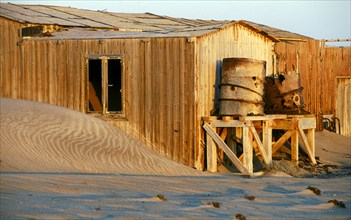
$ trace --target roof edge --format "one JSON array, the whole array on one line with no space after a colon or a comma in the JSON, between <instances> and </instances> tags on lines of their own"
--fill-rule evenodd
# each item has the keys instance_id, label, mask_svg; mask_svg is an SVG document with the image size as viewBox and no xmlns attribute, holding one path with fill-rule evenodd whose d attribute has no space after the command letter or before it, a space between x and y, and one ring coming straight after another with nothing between
<instances>
[{"instance_id":1,"label":"roof edge","mask_svg":"<svg viewBox=\"0 0 351 220\"><path fill-rule=\"evenodd\" d=\"M253 31L262 35L270 39L275 42L277 42L281 41L280 39L275 37L264 31L256 27L255 27L243 20L239 20L233 23L237 23L252 30Z\"/></svg>"}]
</instances>

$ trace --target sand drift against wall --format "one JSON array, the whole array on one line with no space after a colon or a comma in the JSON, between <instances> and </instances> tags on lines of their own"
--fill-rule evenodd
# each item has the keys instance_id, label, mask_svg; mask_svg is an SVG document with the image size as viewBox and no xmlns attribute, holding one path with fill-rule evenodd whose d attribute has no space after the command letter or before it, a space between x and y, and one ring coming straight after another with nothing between
<instances>
[{"instance_id":1,"label":"sand drift against wall","mask_svg":"<svg viewBox=\"0 0 351 220\"><path fill-rule=\"evenodd\" d=\"M133 174L170 175L202 175L205 174L164 158L140 142L111 125L101 120L88 115L64 108L46 104L12 99L0 99L0 124L1 136L0 172L55 172L88 173Z\"/></svg>"}]
</instances>

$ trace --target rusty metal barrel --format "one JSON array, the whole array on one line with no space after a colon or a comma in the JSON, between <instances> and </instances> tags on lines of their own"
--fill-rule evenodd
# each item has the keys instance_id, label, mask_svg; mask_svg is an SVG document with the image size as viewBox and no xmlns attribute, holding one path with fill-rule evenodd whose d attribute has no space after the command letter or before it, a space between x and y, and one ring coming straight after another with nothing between
<instances>
[{"instance_id":1,"label":"rusty metal barrel","mask_svg":"<svg viewBox=\"0 0 351 220\"><path fill-rule=\"evenodd\" d=\"M246 58L224 58L222 68L222 77L220 87L220 107L219 114L223 116L235 116L258 115L264 115L264 104L263 100L264 88L264 81L266 73L266 62L261 60L257 60Z\"/></svg>"}]
</instances>

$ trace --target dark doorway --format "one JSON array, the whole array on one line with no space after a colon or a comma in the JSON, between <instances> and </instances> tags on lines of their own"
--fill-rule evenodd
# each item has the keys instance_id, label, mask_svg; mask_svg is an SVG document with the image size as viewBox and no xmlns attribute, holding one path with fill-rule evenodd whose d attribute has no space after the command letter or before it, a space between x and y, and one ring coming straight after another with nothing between
<instances>
[{"instance_id":1,"label":"dark doorway","mask_svg":"<svg viewBox=\"0 0 351 220\"><path fill-rule=\"evenodd\" d=\"M89 85L88 89L89 93L89 111L92 112L102 112L102 60L98 59L90 59L88 62L88 69Z\"/></svg>"},{"instance_id":2,"label":"dark doorway","mask_svg":"<svg viewBox=\"0 0 351 220\"><path fill-rule=\"evenodd\" d=\"M107 111L110 112L120 112L123 110L122 105L122 75L121 60L119 59L108 59L108 107Z\"/></svg>"}]
</instances>

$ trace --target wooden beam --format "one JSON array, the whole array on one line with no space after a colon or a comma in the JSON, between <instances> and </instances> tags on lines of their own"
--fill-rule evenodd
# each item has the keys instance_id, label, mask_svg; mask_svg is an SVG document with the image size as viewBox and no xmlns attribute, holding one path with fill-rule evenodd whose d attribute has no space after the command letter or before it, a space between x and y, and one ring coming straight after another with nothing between
<instances>
[{"instance_id":1,"label":"wooden beam","mask_svg":"<svg viewBox=\"0 0 351 220\"><path fill-rule=\"evenodd\" d=\"M248 174L249 174L249 170L244 167L236 156L225 143L220 137L212 128L209 124L205 123L204 126L203 126L207 133L222 150L226 153L228 157L238 169L241 173Z\"/></svg>"},{"instance_id":2,"label":"wooden beam","mask_svg":"<svg viewBox=\"0 0 351 220\"><path fill-rule=\"evenodd\" d=\"M242 116L238 119L241 121L260 121L269 120L282 119L286 119L287 117L287 115L282 115L276 114L278 115L273 115L257 116Z\"/></svg>"},{"instance_id":3,"label":"wooden beam","mask_svg":"<svg viewBox=\"0 0 351 220\"><path fill-rule=\"evenodd\" d=\"M102 111L102 106L97 96L94 88L91 82L89 82L89 101L92 106L95 112L96 111Z\"/></svg>"},{"instance_id":4,"label":"wooden beam","mask_svg":"<svg viewBox=\"0 0 351 220\"><path fill-rule=\"evenodd\" d=\"M251 133L252 133L252 134L257 145L258 149L260 152L262 156L265 163L268 164L271 162L271 158L269 161L269 157L268 159L266 152L262 143L258 135L254 126L250 126L249 128Z\"/></svg>"},{"instance_id":5,"label":"wooden beam","mask_svg":"<svg viewBox=\"0 0 351 220\"><path fill-rule=\"evenodd\" d=\"M280 130L294 130L294 127L291 119L277 119L279 120L275 120L274 123L273 129Z\"/></svg>"},{"instance_id":6,"label":"wooden beam","mask_svg":"<svg viewBox=\"0 0 351 220\"><path fill-rule=\"evenodd\" d=\"M298 164L298 151L299 153L298 148L299 148L298 143L298 137L299 135L297 130L293 131L293 132L291 136L291 161L296 164Z\"/></svg>"},{"instance_id":7,"label":"wooden beam","mask_svg":"<svg viewBox=\"0 0 351 220\"><path fill-rule=\"evenodd\" d=\"M347 42L351 41L351 38L346 38L342 39L326 39L325 42Z\"/></svg>"},{"instance_id":8,"label":"wooden beam","mask_svg":"<svg viewBox=\"0 0 351 220\"><path fill-rule=\"evenodd\" d=\"M228 129L227 134L228 132L227 136L230 138L227 139L227 143L228 147L234 152L235 155L237 152L237 142L235 141L236 137L236 130L238 130L234 127L235 128L228 128L227 131Z\"/></svg>"},{"instance_id":9,"label":"wooden beam","mask_svg":"<svg viewBox=\"0 0 351 220\"><path fill-rule=\"evenodd\" d=\"M273 121L272 120L268 120L263 122L263 136L262 140L263 144L263 148L266 154L267 161L266 163L267 165L271 165L272 163L272 125Z\"/></svg>"},{"instance_id":10,"label":"wooden beam","mask_svg":"<svg viewBox=\"0 0 351 220\"><path fill-rule=\"evenodd\" d=\"M303 144L304 145L310 159L312 163L312 164L316 164L315 155L314 156L314 151L311 147L307 139L303 130L300 125L299 123L298 128L298 132L302 140Z\"/></svg>"},{"instance_id":11,"label":"wooden beam","mask_svg":"<svg viewBox=\"0 0 351 220\"><path fill-rule=\"evenodd\" d=\"M272 149L272 154L274 154L291 136L293 132L292 130L287 130L289 131L285 132L283 136L281 136L279 140L273 144Z\"/></svg>"},{"instance_id":12,"label":"wooden beam","mask_svg":"<svg viewBox=\"0 0 351 220\"><path fill-rule=\"evenodd\" d=\"M217 172L217 149L216 145L213 141L212 137L209 134L209 132L206 132L206 147L207 165L207 171L212 172ZM210 126L209 125L209 129L210 129L214 132L212 129L216 129Z\"/></svg>"},{"instance_id":13,"label":"wooden beam","mask_svg":"<svg viewBox=\"0 0 351 220\"><path fill-rule=\"evenodd\" d=\"M227 130L227 128L223 128L221 132L220 136L223 141L225 141L226 138L228 133Z\"/></svg>"},{"instance_id":14,"label":"wooden beam","mask_svg":"<svg viewBox=\"0 0 351 220\"><path fill-rule=\"evenodd\" d=\"M251 142L252 140L252 136L250 132L249 131L249 127L243 127L243 166L247 169L249 173L252 173L253 171L253 150Z\"/></svg>"},{"instance_id":15,"label":"wooden beam","mask_svg":"<svg viewBox=\"0 0 351 220\"><path fill-rule=\"evenodd\" d=\"M315 129L308 129L308 134L307 132L308 137L307 135L309 145L310 145L313 157L314 159L315 157Z\"/></svg>"},{"instance_id":16,"label":"wooden beam","mask_svg":"<svg viewBox=\"0 0 351 220\"><path fill-rule=\"evenodd\" d=\"M305 129L316 128L316 118L314 117L312 118L303 118L299 119L299 125L303 130Z\"/></svg>"},{"instance_id":17,"label":"wooden beam","mask_svg":"<svg viewBox=\"0 0 351 220\"><path fill-rule=\"evenodd\" d=\"M241 127L245 126L245 123L241 121L235 120L226 121L218 120L213 120L212 122L211 120L211 125L217 127Z\"/></svg>"}]
</instances>

